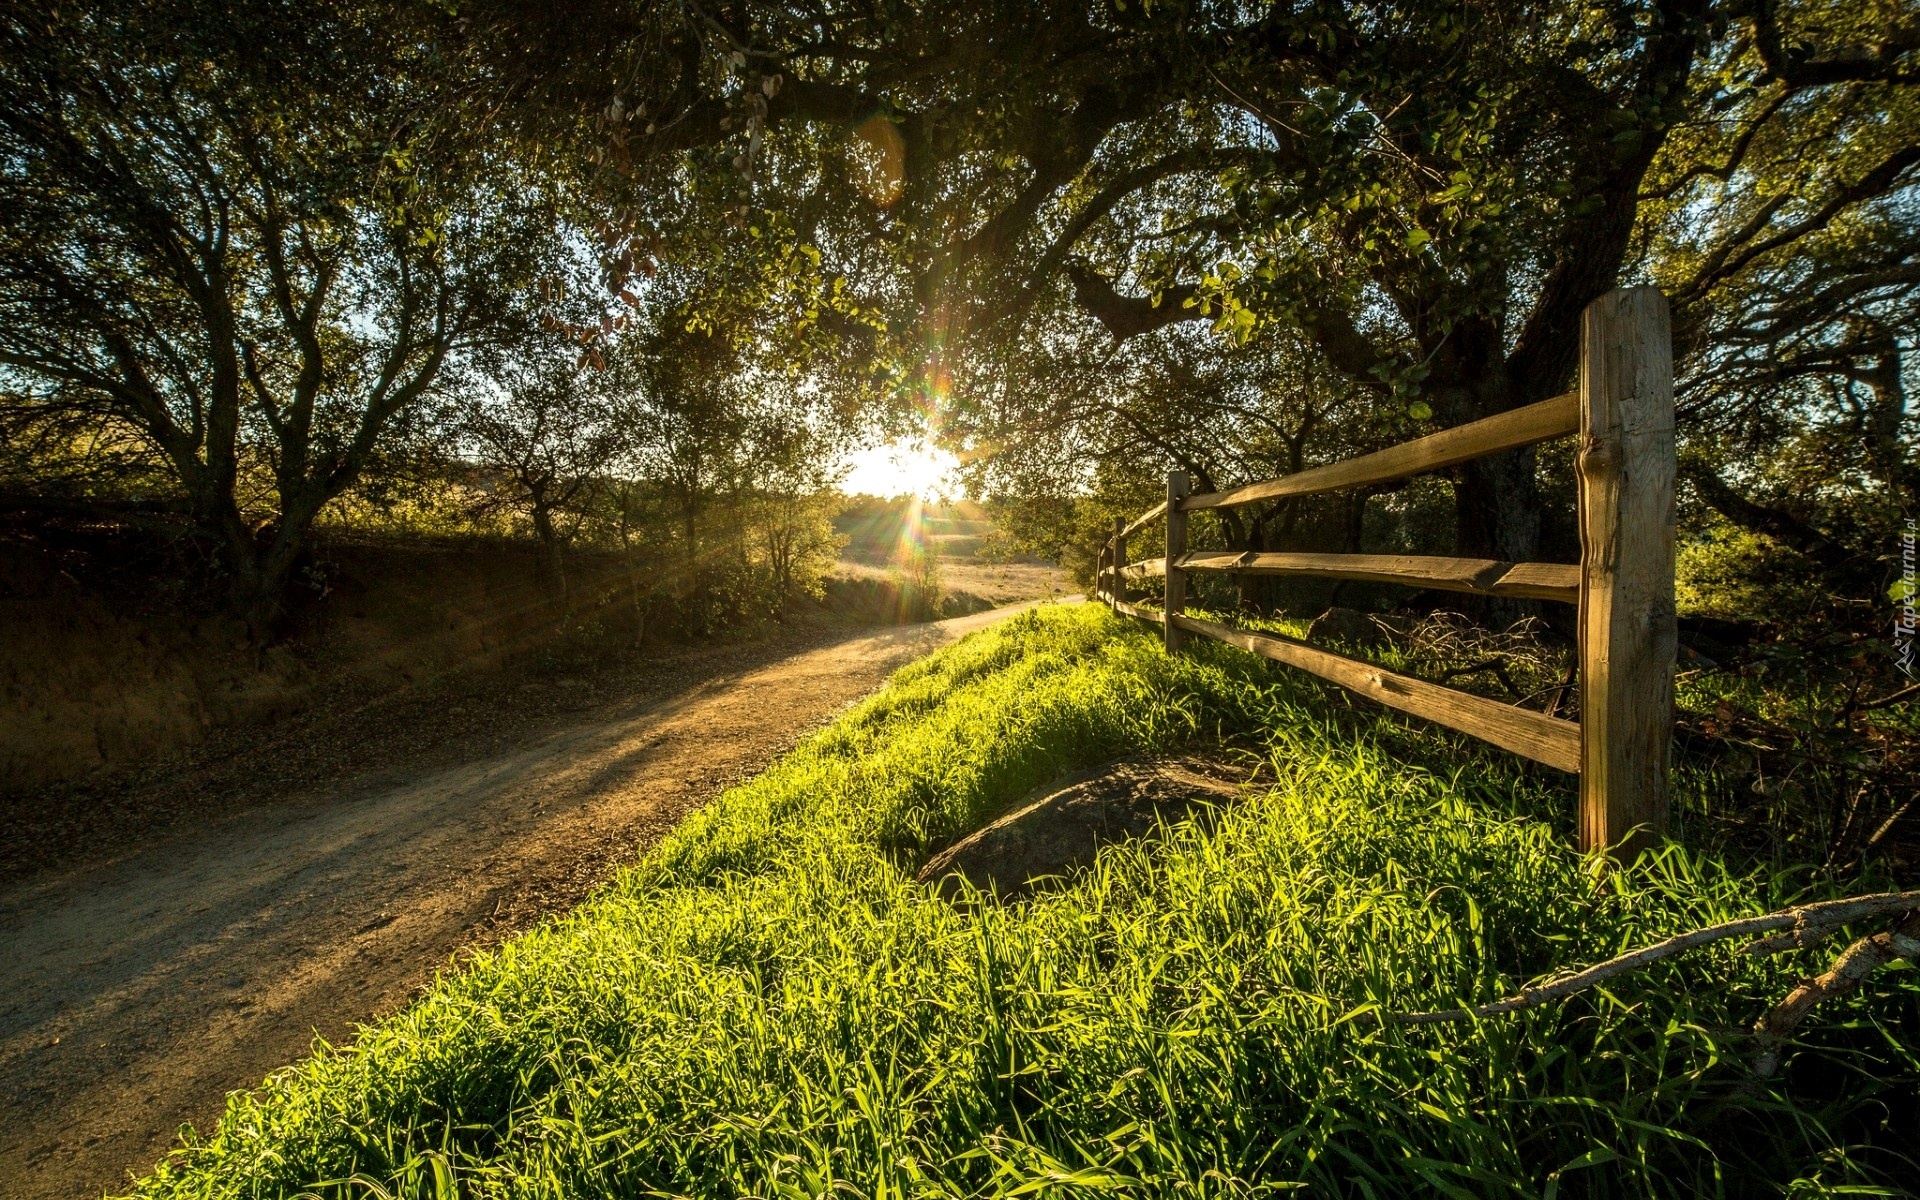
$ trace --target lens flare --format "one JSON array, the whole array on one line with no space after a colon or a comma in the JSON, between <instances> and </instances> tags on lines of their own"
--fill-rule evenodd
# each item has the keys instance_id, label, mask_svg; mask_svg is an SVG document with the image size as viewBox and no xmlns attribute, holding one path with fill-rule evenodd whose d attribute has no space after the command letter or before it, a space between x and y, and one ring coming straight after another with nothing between
<instances>
[{"instance_id":1,"label":"lens flare","mask_svg":"<svg viewBox=\"0 0 1920 1200\"><path fill-rule=\"evenodd\" d=\"M925 501L954 490L953 474L960 464L959 458L946 450L931 446L923 440L907 441L901 440L858 451L847 457L848 472L841 489L849 494L865 494L889 498L908 494Z\"/></svg>"},{"instance_id":2,"label":"lens flare","mask_svg":"<svg viewBox=\"0 0 1920 1200\"><path fill-rule=\"evenodd\" d=\"M877 113L852 130L854 145L853 163L856 180L869 201L883 209L891 208L900 199L905 183L905 147L899 130L887 116Z\"/></svg>"}]
</instances>

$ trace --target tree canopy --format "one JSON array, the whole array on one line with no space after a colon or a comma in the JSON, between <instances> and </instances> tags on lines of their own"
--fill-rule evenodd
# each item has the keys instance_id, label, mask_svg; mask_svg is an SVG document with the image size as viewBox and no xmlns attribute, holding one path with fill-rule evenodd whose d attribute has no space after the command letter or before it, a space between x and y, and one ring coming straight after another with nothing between
<instances>
[{"instance_id":1,"label":"tree canopy","mask_svg":"<svg viewBox=\"0 0 1920 1200\"><path fill-rule=\"evenodd\" d=\"M10 216L0 240L0 364L8 370L13 414L55 422L104 421L141 439L170 471L180 504L225 548L236 604L258 630L270 626L308 525L382 454L393 426L421 406L452 356L498 338L533 316L527 298L556 262L557 210L545 187L518 176L502 142L473 120L474 93L440 49L430 13L346 4L301 9L157 4L55 9L11 6L0 29L6 102L0 113L0 194Z\"/></svg>"},{"instance_id":2,"label":"tree canopy","mask_svg":"<svg viewBox=\"0 0 1920 1200\"><path fill-rule=\"evenodd\" d=\"M1920 247L1913 188L1920 169L1920 25L1896 0L1175 3L1105 0L548 5L492 0L445 9L406 1L282 9L158 6L7 9L4 190L14 212L0 256L9 411L35 414L40 435L105 412L156 452L199 521L226 541L244 591L270 597L305 525L378 457L387 438L468 351L561 330L581 370L606 370L645 311L653 373L740 383L720 415L740 422L768 386L847 436L926 430L963 451L983 489L1027 502L1132 486L1173 464L1223 486L1534 402L1570 388L1583 307L1614 285L1656 282L1674 304L1689 496L1711 520L1823 560L1836 588L1884 575L1886 530L1912 511L1915 477L1905 405ZM1457 552L1519 560L1571 554L1558 461L1524 449L1453 470L1447 539ZM1249 548L1285 548L1364 518L1281 503L1226 533ZM241 496L272 494L264 526Z\"/></svg>"},{"instance_id":3,"label":"tree canopy","mask_svg":"<svg viewBox=\"0 0 1920 1200\"><path fill-rule=\"evenodd\" d=\"M988 449L1078 385L1058 349L1096 327L1117 344L1204 322L1222 349L1278 328L1384 413L1449 425L1540 399L1570 387L1584 305L1617 283L1657 281L1674 302L1689 417L1703 423L1788 342L1803 347L1790 370L1835 381L1861 367L1909 312L1916 265L1912 191L1920 145L1914 114L1920 35L1902 4L1644 3L1346 4L736 5L690 9L675 52L634 75L637 88L596 86L576 133L614 165L605 182L651 241L671 226L676 249L741 232L826 255L821 279L847 280L856 310L885 317L872 341L892 403L909 412L932 406L955 431ZM1459 471L1454 540L1463 551L1526 559L1545 550L1535 455L1522 451ZM696 187L661 188L669 163Z\"/></svg>"}]
</instances>

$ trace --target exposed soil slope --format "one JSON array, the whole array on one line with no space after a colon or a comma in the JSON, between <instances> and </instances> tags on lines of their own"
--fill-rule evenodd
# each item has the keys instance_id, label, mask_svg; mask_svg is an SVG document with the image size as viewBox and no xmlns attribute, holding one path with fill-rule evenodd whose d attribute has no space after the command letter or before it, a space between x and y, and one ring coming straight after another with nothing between
<instances>
[{"instance_id":1,"label":"exposed soil slope","mask_svg":"<svg viewBox=\"0 0 1920 1200\"><path fill-rule=\"evenodd\" d=\"M935 885L951 898L960 895L962 879L981 891L1016 898L1047 879L1064 877L1074 868L1092 861L1101 845L1145 836L1159 823L1180 821L1201 806L1226 804L1236 800L1252 774L1247 766L1208 757L1184 755L1104 763L1050 785L1036 798L1028 796L982 827L965 835L931 858L915 876L919 882Z\"/></svg>"},{"instance_id":2,"label":"exposed soil slope","mask_svg":"<svg viewBox=\"0 0 1920 1200\"><path fill-rule=\"evenodd\" d=\"M396 1009L462 948L496 940L574 902L683 815L736 779L757 770L905 661L1026 606L841 639L808 649L769 646L648 663L644 679L575 678L460 696L420 698L307 730L297 745L263 745L187 777L153 777L117 799L129 810L179 808L198 785L209 792L203 820L168 821L178 832L143 840L127 822L90 862L36 871L17 863L0 893L0 934L7 984L0 999L0 1194L14 1198L98 1195L162 1156L182 1121L208 1127L228 1090L250 1086L307 1050L314 1036L344 1039L356 1023ZM410 705L418 725L397 725Z\"/></svg>"}]
</instances>

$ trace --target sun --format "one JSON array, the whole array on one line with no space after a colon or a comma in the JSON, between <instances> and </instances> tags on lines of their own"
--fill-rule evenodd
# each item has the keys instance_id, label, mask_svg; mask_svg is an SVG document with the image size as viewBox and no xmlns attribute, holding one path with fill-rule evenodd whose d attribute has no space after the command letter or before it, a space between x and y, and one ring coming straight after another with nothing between
<instances>
[{"instance_id":1,"label":"sun","mask_svg":"<svg viewBox=\"0 0 1920 1200\"><path fill-rule=\"evenodd\" d=\"M849 471L841 486L847 494L865 494L888 498L910 494L924 501L931 501L943 494L954 495L960 490L956 473L960 461L951 452L929 445L923 440L897 440L855 452L847 457Z\"/></svg>"}]
</instances>

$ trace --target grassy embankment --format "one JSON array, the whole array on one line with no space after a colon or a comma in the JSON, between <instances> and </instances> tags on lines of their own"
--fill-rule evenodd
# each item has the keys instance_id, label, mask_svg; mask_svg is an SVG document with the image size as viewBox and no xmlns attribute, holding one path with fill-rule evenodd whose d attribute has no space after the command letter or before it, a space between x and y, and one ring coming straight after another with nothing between
<instances>
[{"instance_id":1,"label":"grassy embankment","mask_svg":"<svg viewBox=\"0 0 1920 1200\"><path fill-rule=\"evenodd\" d=\"M1024 616L918 663L764 775L729 792L583 908L451 973L407 1011L233 1099L222 1125L139 1186L142 1196L384 1195L1001 1195L1119 1188L1142 1194L1231 1195L1303 1184L1319 1195L1695 1195L1910 1183L1920 988L1913 970L1893 971L1803 1029L1809 1044L1775 1086L1744 1090L1742 1028L1816 962L1707 950L1569 1003L1477 1025L1389 1026L1377 1014L1492 998L1549 969L1808 894L1805 876L1744 874L1678 845L1601 884L1566 847L1568 783L1462 741L1354 710L1310 681L1212 643L1170 660L1142 633L1089 606ZM930 846L1067 767L1227 735L1269 759L1274 783L1243 804L1102 855L1095 869L1026 903L950 906L908 877Z\"/></svg>"}]
</instances>

